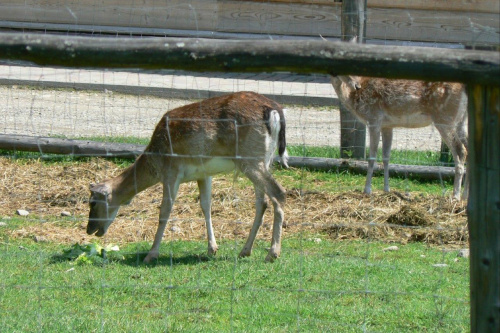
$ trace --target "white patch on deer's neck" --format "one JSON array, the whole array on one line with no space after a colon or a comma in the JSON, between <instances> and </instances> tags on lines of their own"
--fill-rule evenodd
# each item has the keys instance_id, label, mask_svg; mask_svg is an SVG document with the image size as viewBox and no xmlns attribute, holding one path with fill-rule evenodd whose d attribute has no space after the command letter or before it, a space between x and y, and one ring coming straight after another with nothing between
<instances>
[{"instance_id":1,"label":"white patch on deer's neck","mask_svg":"<svg viewBox=\"0 0 500 333\"><path fill-rule=\"evenodd\" d=\"M206 178L206 177L221 173L226 173L230 172L234 170L235 166L234 162L228 158L216 157L209 160L199 164L184 164L182 169L183 173L181 182L191 181Z\"/></svg>"}]
</instances>

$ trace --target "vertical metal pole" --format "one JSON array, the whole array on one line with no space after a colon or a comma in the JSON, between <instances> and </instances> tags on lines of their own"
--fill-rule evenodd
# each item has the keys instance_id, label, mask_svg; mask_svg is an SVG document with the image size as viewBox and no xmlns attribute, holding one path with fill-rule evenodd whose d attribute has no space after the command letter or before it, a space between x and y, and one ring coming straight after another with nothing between
<instances>
[{"instance_id":1,"label":"vertical metal pole","mask_svg":"<svg viewBox=\"0 0 500 333\"><path fill-rule=\"evenodd\" d=\"M440 156L439 161L443 163L448 166L454 166L454 162L453 157L448 147L443 140L442 142L441 140Z\"/></svg>"},{"instance_id":2,"label":"vertical metal pole","mask_svg":"<svg viewBox=\"0 0 500 333\"><path fill-rule=\"evenodd\" d=\"M471 332L484 333L500 333L500 87L488 87L476 85L468 85L469 107L469 145L468 168L470 183L470 189L468 205L468 225L470 237L470 285L471 319Z\"/></svg>"},{"instance_id":3,"label":"vertical metal pole","mask_svg":"<svg viewBox=\"0 0 500 333\"><path fill-rule=\"evenodd\" d=\"M341 133L341 158L351 158L364 159L366 156L366 126L361 122L349 111L341 104L340 107ZM366 0L343 0L342 5L341 27L342 40L347 41L357 36L358 43L363 43L366 35Z\"/></svg>"}]
</instances>

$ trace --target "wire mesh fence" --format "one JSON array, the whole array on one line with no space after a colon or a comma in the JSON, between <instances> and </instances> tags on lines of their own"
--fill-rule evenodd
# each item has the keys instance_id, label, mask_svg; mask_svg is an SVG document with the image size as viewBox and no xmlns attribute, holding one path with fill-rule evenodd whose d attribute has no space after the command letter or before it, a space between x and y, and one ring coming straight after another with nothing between
<instances>
[{"instance_id":1,"label":"wire mesh fence","mask_svg":"<svg viewBox=\"0 0 500 333\"><path fill-rule=\"evenodd\" d=\"M351 175L338 171L321 173L298 169L275 175L287 190L283 255L276 264L283 268L286 258L294 258L288 265L284 286L275 269L261 265L272 231L272 215L266 214L251 262L236 260L253 220L254 195L251 183L244 179L234 180L232 174L216 177L213 186L213 215L215 236L221 246L215 260L206 258L206 231L195 183L182 185L167 228L156 268L166 274L160 281L152 282L147 271L133 272L126 269L121 278L108 280L108 274L120 274L124 262L137 269L144 267L141 262L156 229L162 188L158 185L139 195L130 205L123 208L103 241L85 234L89 183L97 183L119 173L128 162L123 160L81 159L76 155L59 157L52 155L4 151L2 196L5 200L1 214L9 230L5 235L3 261L21 264L39 273L29 277L7 279L3 285L4 301L11 303L11 297L23 299L17 292L18 288L26 288L24 295L30 295L30 310L8 306L11 313L21 316L28 314L37 315L36 330L71 328L81 328L79 318L93 318L97 322L88 326L102 331L137 328L136 324L126 319L120 326L115 319L122 316L160 317L160 322L144 324L153 330L172 329L179 325L189 330L215 316L228 329L246 331L252 326L269 328L268 323L280 318L288 329L311 330L323 327L335 330L359 330L381 314L372 313L370 305L376 298L387 311L397 313L396 308L407 298L416 298L428 305L428 318L444 318L440 324L423 323L437 328L463 327L467 322L467 278L466 261L456 256L467 240L465 206L449 199L450 185L434 184L434 196L411 188L411 181L404 178L390 180L395 190L390 194L381 193L380 181L372 198L361 194L363 175ZM124 95L110 91L82 91L11 86L2 88L7 101L4 114L4 133L114 141L126 139L147 144L153 128L163 112L189 102L141 95ZM338 112L335 108L290 105L286 114L288 144L300 153L313 146L338 146ZM120 244L125 259L119 264L110 263L90 269L71 260L54 263L54 257L76 244L90 244ZM380 284L380 275L370 278L372 270L397 271L400 278L409 266L398 262L393 253L402 253L405 244L423 244L411 253L412 261L423 263L421 273L429 274L430 286L414 293L411 288L420 288L418 277L404 287L394 280L397 291ZM425 129L423 136L415 131L401 131L401 139L396 137L394 146L412 150L433 138L435 152L439 147L439 137L434 129ZM144 294L152 293L148 308L124 305L115 309L114 302L147 303ZM64 282L68 276L85 275L100 287L88 287L79 278ZM81 299L65 311L56 308L61 299ZM188 266L191 274L178 281L175 272L179 266ZM98 300L99 310L85 303L86 296ZM10 316L4 318L5 327L19 329ZM256 303L272 314L261 319ZM453 287L444 282L453 266ZM20 208L31 213L22 219L15 214ZM204 298L218 298L218 306L204 302ZM217 262L233 266L227 271L217 266ZM268 284L268 276L273 273L276 285ZM125 289L128 297L113 301ZM176 245L182 240L188 241L187 249ZM449 288L459 288L462 292L449 294ZM351 272L345 279L341 266ZM343 308L342 315L332 315L339 308ZM396 243L400 251L388 251ZM381 326L374 326L369 330L382 331ZM206 273L214 268L222 274ZM163 295L155 294L157 289L166 291ZM324 268L314 268L318 261ZM179 294L189 294L183 301ZM316 317L316 307L323 309ZM192 327L183 321L196 323ZM268 309L263 304L274 304Z\"/></svg>"},{"instance_id":2,"label":"wire mesh fence","mask_svg":"<svg viewBox=\"0 0 500 333\"><path fill-rule=\"evenodd\" d=\"M215 237L219 245L217 256L207 255L206 229L196 182L182 184L165 231L158 259L151 264L142 263L154 239L163 189L158 184L138 194L130 204L122 207L104 239L86 234L89 208L89 183L99 183L119 174L133 162L116 156L87 157L49 154L41 150L37 153L2 150L1 163L0 211L2 240L0 289L2 313L0 321L6 331L197 331L349 331L389 332L433 330L440 332L469 330L468 262L465 258L468 238L465 202L451 200L451 180L423 181L410 176L391 178L391 193L382 192L382 176L375 178L372 196L361 193L366 175L337 169L326 172L297 167L286 170L274 165L273 175L286 191L281 257L274 264L263 264L273 230L272 204L267 210L251 258L238 258L255 216L255 194L251 181L233 172L214 177L211 210ZM1 67L2 134L146 144L164 112L213 96L240 91L252 91L271 96L286 106L287 142L290 155L339 158L340 124L337 98L327 75L195 73L175 71L97 70L36 67L18 63L3 63ZM399 164L439 164L440 135L433 126L420 129L398 129L394 134L393 155ZM127 9L125 23L111 29L96 23L50 23L68 33L79 33L95 24L91 33L136 31L135 21L147 18ZM173 26L195 23L194 36L213 30L208 22L213 22L194 4L158 6L173 11L186 7L185 16L195 12L196 20L176 18ZM275 34L270 31L275 17L269 12L245 27L249 34ZM246 7L256 3L224 1L240 18L253 17ZM299 7L317 18L328 4ZM235 32L233 23L218 21L219 35ZM60 3L74 17L81 18L72 3ZM147 21L147 28L161 34L169 32ZM39 28L40 22L24 20L23 27ZM290 18L299 4L287 4ZM17 11L17 6L7 5L8 10ZM288 24L290 36L296 27ZM94 14L102 12L96 7L91 7ZM403 34L401 39L417 42ZM322 30L319 22L312 29Z\"/></svg>"}]
</instances>

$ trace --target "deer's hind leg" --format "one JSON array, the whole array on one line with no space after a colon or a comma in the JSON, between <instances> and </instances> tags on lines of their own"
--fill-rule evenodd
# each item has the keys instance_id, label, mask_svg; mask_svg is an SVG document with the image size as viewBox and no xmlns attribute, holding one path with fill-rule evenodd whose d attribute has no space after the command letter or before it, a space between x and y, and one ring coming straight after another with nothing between
<instances>
[{"instance_id":1,"label":"deer's hind leg","mask_svg":"<svg viewBox=\"0 0 500 333\"><path fill-rule=\"evenodd\" d=\"M465 110L462 117L458 123L456 128L456 132L460 141L461 141L464 147L466 155L464 159L464 163L466 163L468 151L468 143L467 120L467 114ZM465 169L465 173L464 186L462 198L463 200L467 200L468 196L469 188L469 180L470 174L466 171L466 167Z\"/></svg>"},{"instance_id":2,"label":"deer's hind leg","mask_svg":"<svg viewBox=\"0 0 500 333\"><path fill-rule=\"evenodd\" d=\"M256 196L255 207L256 212L255 215L254 222L247 240L244 246L239 255L239 257L246 257L251 255L253 245L257 234L259 229L262 224L263 220L263 216L268 206L264 191L260 188L254 185L255 191L255 198Z\"/></svg>"},{"instance_id":3,"label":"deer's hind leg","mask_svg":"<svg viewBox=\"0 0 500 333\"><path fill-rule=\"evenodd\" d=\"M390 189L389 184L389 164L392 146L393 136L393 128L382 128L382 155L384 170L384 191L388 193Z\"/></svg>"},{"instance_id":4,"label":"deer's hind leg","mask_svg":"<svg viewBox=\"0 0 500 333\"><path fill-rule=\"evenodd\" d=\"M445 124L434 124L440 133L442 138L450 149L455 163L455 175L453 191L453 199L460 200L460 194L462 181L465 171L465 162L467 154L467 150L461 139L460 139L456 130L449 125Z\"/></svg>"},{"instance_id":5,"label":"deer's hind leg","mask_svg":"<svg viewBox=\"0 0 500 333\"><path fill-rule=\"evenodd\" d=\"M251 180L255 187L257 200L262 197L261 192L265 193L269 198L272 203L274 210L274 217L271 247L265 261L271 262L280 256L281 250L281 238L283 221L284 217L283 207L285 200L285 191L277 182L273 177L263 161L257 163L246 163L240 166L240 170ZM257 210L256 215L252 229L247 242L247 245L253 244L256 233L262 222L262 215L266 205L263 203L256 202ZM245 254L246 247L241 251Z\"/></svg>"}]
</instances>

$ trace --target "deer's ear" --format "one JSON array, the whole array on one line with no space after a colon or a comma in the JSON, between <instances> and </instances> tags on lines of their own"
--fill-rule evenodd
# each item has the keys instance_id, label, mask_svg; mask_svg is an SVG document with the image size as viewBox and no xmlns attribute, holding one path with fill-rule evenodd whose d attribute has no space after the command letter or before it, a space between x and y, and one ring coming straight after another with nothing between
<instances>
[{"instance_id":1,"label":"deer's ear","mask_svg":"<svg viewBox=\"0 0 500 333\"><path fill-rule=\"evenodd\" d=\"M358 36L352 36L354 37L350 38L348 42L351 43L357 43L358 41Z\"/></svg>"},{"instance_id":2,"label":"deer's ear","mask_svg":"<svg viewBox=\"0 0 500 333\"><path fill-rule=\"evenodd\" d=\"M102 183L98 183L100 184L90 184L89 188L92 193L99 193L105 195L107 195L109 192L107 187L106 184Z\"/></svg>"}]
</instances>

